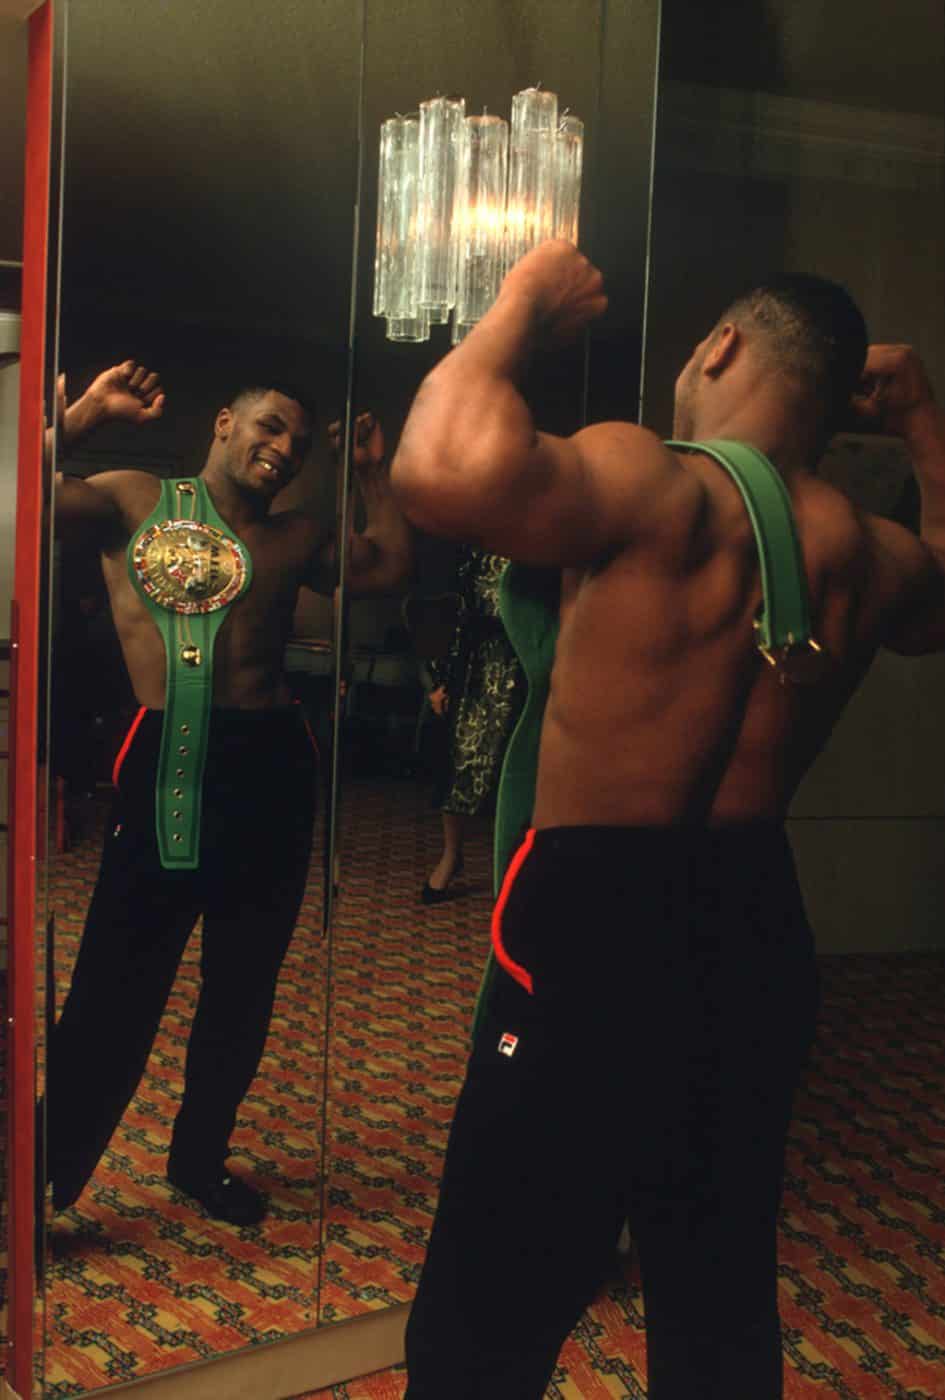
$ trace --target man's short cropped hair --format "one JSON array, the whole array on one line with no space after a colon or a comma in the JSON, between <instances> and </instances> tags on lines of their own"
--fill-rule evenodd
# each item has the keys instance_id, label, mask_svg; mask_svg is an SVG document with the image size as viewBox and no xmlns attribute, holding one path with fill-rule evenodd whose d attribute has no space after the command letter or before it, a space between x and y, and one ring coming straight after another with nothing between
<instances>
[{"instance_id":1,"label":"man's short cropped hair","mask_svg":"<svg viewBox=\"0 0 945 1400\"><path fill-rule=\"evenodd\" d=\"M844 286L825 278L811 275L784 275L763 282L735 300L719 322L749 322L763 332L765 348L775 369L802 380L822 407L826 434L835 430L849 408L851 396L860 381L868 347L868 335L863 315Z\"/></svg>"},{"instance_id":2,"label":"man's short cropped hair","mask_svg":"<svg viewBox=\"0 0 945 1400\"><path fill-rule=\"evenodd\" d=\"M248 407L270 392L274 391L298 403L314 425L317 417L314 397L309 390L285 380L264 378L240 389L228 405L233 413Z\"/></svg>"}]
</instances>

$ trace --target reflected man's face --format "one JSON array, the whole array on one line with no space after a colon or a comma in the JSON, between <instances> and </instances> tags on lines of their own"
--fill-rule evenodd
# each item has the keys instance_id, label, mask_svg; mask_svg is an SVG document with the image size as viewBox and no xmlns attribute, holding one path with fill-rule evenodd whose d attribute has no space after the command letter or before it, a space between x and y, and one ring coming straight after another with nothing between
<instances>
[{"instance_id":1,"label":"reflected man's face","mask_svg":"<svg viewBox=\"0 0 945 1400\"><path fill-rule=\"evenodd\" d=\"M226 457L227 468L232 479L242 487L273 496L298 475L311 444L312 426L308 413L298 402L275 390L270 390L262 397L237 406L230 418Z\"/></svg>"}]
</instances>

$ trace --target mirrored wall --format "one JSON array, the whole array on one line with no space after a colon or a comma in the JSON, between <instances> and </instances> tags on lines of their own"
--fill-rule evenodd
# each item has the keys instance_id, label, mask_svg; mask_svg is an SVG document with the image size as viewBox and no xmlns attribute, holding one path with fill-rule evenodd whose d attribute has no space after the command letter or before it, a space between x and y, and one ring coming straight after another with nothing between
<instances>
[{"instance_id":1,"label":"mirrored wall","mask_svg":"<svg viewBox=\"0 0 945 1400\"><path fill-rule=\"evenodd\" d=\"M323 876L334 664L334 533L340 449L329 425L347 420L351 271L357 192L362 15L345 2L266 9L249 3L158 4L73 0L65 9L63 224L58 362L68 406L57 435L52 627L50 789L52 939L44 1016L57 1019L45 1129L55 1212L46 1240L44 1394L66 1395L101 1388L296 1334L316 1326L328 975ZM166 869L155 884L133 835L137 784L153 827L155 773L148 757L148 725L160 732L167 655L181 684L192 682L178 642L209 650L194 631L218 557L187 534L173 540L164 583L198 603L164 653L128 569L127 546L158 505L162 479L198 478L213 461L209 514L177 492L164 516L226 525L250 554L256 603L222 631L212 659L212 715L205 770L200 870ZM239 1183L236 1199L217 1158L222 1204L201 1198L200 1144L230 1099L240 1099L225 1172ZM101 1104L135 1077L143 1044L147 1064L113 1136ZM187 766L195 720L182 714L173 762ZM148 1053L160 981L170 978L167 1004ZM188 777L170 783L186 808Z\"/></svg>"},{"instance_id":2,"label":"mirrored wall","mask_svg":"<svg viewBox=\"0 0 945 1400\"><path fill-rule=\"evenodd\" d=\"M345 596L344 700L340 707L339 802L335 832L338 890L333 919L332 998L326 1102L324 1246L320 1303L322 1321L336 1322L411 1301L422 1264L453 1107L463 1076L478 985L486 961L493 894L493 811L500 763L523 699L524 681L496 613L501 558L417 533L412 578L387 598L360 598L352 587ZM392 453L419 382L450 348L451 326L435 323L422 343L392 341L385 318L372 314L380 124L436 96L463 97L467 115L509 118L514 94L538 86L557 94L559 116L571 113L585 122L579 242L605 269L612 310L595 339L537 359L527 388L540 428L568 435L582 426L589 412L635 417L642 344L658 6L609 7L594 0L562 0L554 5L463 2L446 7L431 2L404 7L410 23L395 24L388 4L367 6L364 84L364 163L356 320L357 367L354 410L374 413ZM360 506L355 462L354 511Z\"/></svg>"},{"instance_id":3,"label":"mirrored wall","mask_svg":"<svg viewBox=\"0 0 945 1400\"><path fill-rule=\"evenodd\" d=\"M491 912L491 780L480 779L462 817L462 863L446 872L441 811L457 781L456 713L501 692L502 730L485 711L473 723L498 760L521 693L512 669L497 672L490 598L500 566L418 535L393 569L365 579L352 540L368 538L411 397L450 342L444 326L425 344L393 344L372 312L379 124L437 94L463 94L469 111L509 115L514 93L539 84L586 123L580 241L606 268L613 316L592 341L537 366L532 390L543 427L570 433L597 411L636 415L642 344L658 4L615 16L598 0L532 3L276 6L59 0L64 120L59 318L51 340L54 374L66 376L48 463L57 476L50 575L49 924L39 932L46 970L39 1016L56 1037L41 1055L40 1089L53 1076L43 1133L53 1196L43 1247L41 1394L64 1396L145 1380L409 1304L423 1256L453 1102L461 1077ZM152 795L167 671L154 661L154 619L141 616L143 574L128 544L156 521L162 482L205 476L213 514L204 519L247 546L254 590L216 642L208 768L226 798L214 817L214 890L229 892L187 938L189 895L174 893L167 908L130 835ZM177 1154L185 1123L208 1134L260 1029L266 1045L238 1107L226 1172L262 1201L263 1219L225 1219L194 1191ZM162 584L200 602L216 564L185 532L162 557ZM131 1077L159 997L152 983L175 968L138 1086L109 1138L97 1108ZM212 725L248 708L262 720L213 750ZM267 502L258 518L233 513L227 475ZM245 1014L207 1015L208 987L246 998ZM268 801L280 797L271 831L254 827L254 793ZM201 521L175 487L164 518ZM173 633L178 675L201 638ZM269 732L270 710L292 711L293 737ZM271 1012L248 994L278 970ZM270 945L297 902L285 953Z\"/></svg>"},{"instance_id":4,"label":"mirrored wall","mask_svg":"<svg viewBox=\"0 0 945 1400\"><path fill-rule=\"evenodd\" d=\"M707 11L667 2L647 0L616 6L597 0L279 4L56 0L65 40L60 317L52 345L68 406L51 464L68 476L112 479L106 511L83 513L79 486L57 488L50 573L49 914L38 931L42 1024L63 1013L95 887L124 825L112 802L115 758L128 785L141 752L140 708L160 705L128 613L127 544L157 505L158 481L230 466L272 499L265 519L282 534L270 549L259 521L229 522L248 546L265 604L248 639L219 640L214 675L228 677L246 646L259 669L217 700L221 709L293 710L295 750L242 736L221 758L234 803L221 827L227 887L258 926L211 960L200 929L186 946L141 1082L79 1195L54 1216L45 1241L43 1395L75 1395L242 1353L346 1321L356 1327L409 1304L420 1270L489 934L494 776L522 689L493 617L499 560L416 534L405 569L339 585L338 560L371 525L413 393L450 344L443 325L424 343L393 343L372 310L380 123L437 95L463 95L467 112L509 116L514 93L539 84L586 123L580 244L605 272L610 311L579 347L536 364L528 390L540 427L567 434L588 421L639 416L666 433L677 371L733 292L774 268L837 276L862 302L874 338L917 342L938 385L944 376L940 74L904 23L893 62L884 11L871 3L853 25L804 3ZM791 833L821 951L862 953L938 947L945 893L940 852L945 755L928 694L944 684L939 661L882 657L796 801ZM257 963L279 969L262 1056L238 1108L228 1169L266 1202L262 1220L227 1223L167 1178L168 1150L185 1091L187 1049L203 981ZM862 504L914 524L916 498L896 443L844 436L835 443L824 469ZM100 1055L122 1061L136 1005L133 972L104 944L95 1026ZM246 844L242 780L262 783L266 768L285 801L271 846ZM101 374L133 361L125 382L140 410L68 416ZM230 456L233 399L254 387L277 391L277 403L251 398L241 460ZM299 904L284 958L267 943L293 900ZM640 1289L630 1279L627 1319L642 1352ZM281 818L301 811L315 791L314 828ZM216 1044L224 1078L234 1059L229 1031ZM286 689L259 681L284 664ZM294 827L305 849L284 863ZM149 886L136 895L151 916Z\"/></svg>"}]
</instances>

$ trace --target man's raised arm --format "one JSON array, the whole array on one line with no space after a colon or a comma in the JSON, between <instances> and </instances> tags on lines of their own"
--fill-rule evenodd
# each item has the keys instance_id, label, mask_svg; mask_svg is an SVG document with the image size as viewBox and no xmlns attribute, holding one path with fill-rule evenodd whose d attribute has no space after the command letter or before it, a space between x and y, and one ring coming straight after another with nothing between
<instances>
[{"instance_id":1,"label":"man's raised arm","mask_svg":"<svg viewBox=\"0 0 945 1400\"><path fill-rule=\"evenodd\" d=\"M394 592L409 578L413 565L413 539L410 527L392 493L381 425L372 412L359 414L354 423L352 498L358 497L365 517L361 531L353 530L351 519L347 521L346 586L350 596L359 597ZM305 583L317 592L330 595L338 584L338 561L335 540L329 539L318 548ZM329 426L329 438L336 463L342 461L341 422ZM353 498L348 515L355 513Z\"/></svg>"},{"instance_id":2,"label":"man's raised arm","mask_svg":"<svg viewBox=\"0 0 945 1400\"><path fill-rule=\"evenodd\" d=\"M921 359L909 345L874 345L869 348L864 374L863 392L854 397L854 406L861 419L884 432L901 437L912 461L921 493L920 540L890 522L873 520L871 525L880 565L891 584L894 599L889 626L882 643L889 649L904 654L922 654L945 649L945 414L936 402Z\"/></svg>"},{"instance_id":3,"label":"man's raised arm","mask_svg":"<svg viewBox=\"0 0 945 1400\"><path fill-rule=\"evenodd\" d=\"M538 432L520 389L521 377L534 349L559 346L574 338L607 307L600 273L570 244L556 241L543 244L519 262L506 277L496 303L462 343L427 376L411 408L393 464L392 485L409 519L428 532L476 542L493 552L528 562L553 564L586 563L603 555L625 528L627 498L633 487L626 469L627 453L644 460L657 446L651 435L629 424L604 424L563 439Z\"/></svg>"},{"instance_id":4,"label":"man's raised arm","mask_svg":"<svg viewBox=\"0 0 945 1400\"><path fill-rule=\"evenodd\" d=\"M143 424L156 420L163 411L165 397L157 374L130 360L102 372L73 404L66 406L64 376L57 383L61 449L64 455L81 440L108 422L121 421ZM120 523L120 515L110 488L111 482L128 474L110 472L88 479L69 476L60 470L56 474L55 522L57 535L78 530L88 535L90 544L103 544ZM53 451L53 429L47 429L45 443L47 463L51 462Z\"/></svg>"}]
</instances>

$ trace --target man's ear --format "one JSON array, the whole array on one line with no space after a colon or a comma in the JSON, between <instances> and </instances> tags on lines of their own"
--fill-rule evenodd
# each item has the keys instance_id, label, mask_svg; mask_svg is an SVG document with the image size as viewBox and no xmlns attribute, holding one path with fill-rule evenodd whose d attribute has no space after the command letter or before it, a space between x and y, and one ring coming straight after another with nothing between
<instances>
[{"instance_id":1,"label":"man's ear","mask_svg":"<svg viewBox=\"0 0 945 1400\"><path fill-rule=\"evenodd\" d=\"M218 413L214 425L214 436L221 441L225 441L232 430L233 422L233 415L232 410L228 407L224 407Z\"/></svg>"},{"instance_id":2,"label":"man's ear","mask_svg":"<svg viewBox=\"0 0 945 1400\"><path fill-rule=\"evenodd\" d=\"M731 365L741 344L741 335L735 323L725 322L718 331L706 353L701 370L711 377L716 377Z\"/></svg>"}]
</instances>

